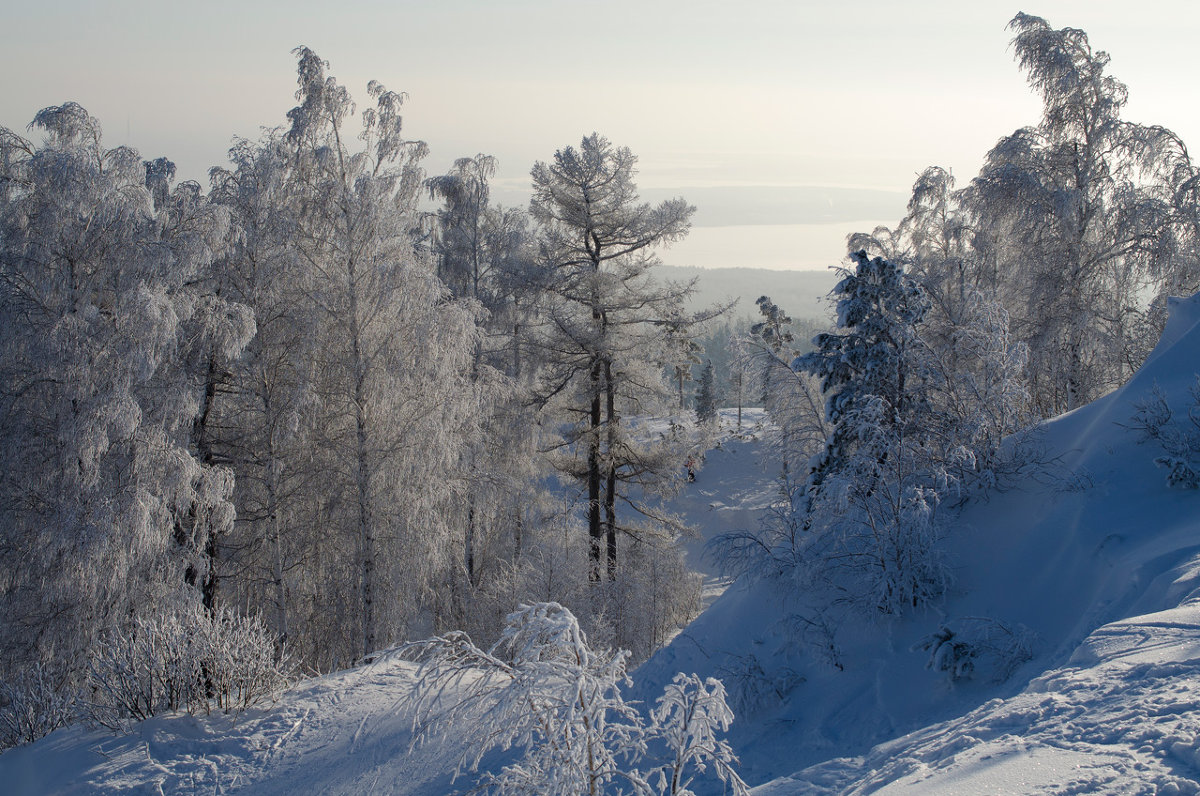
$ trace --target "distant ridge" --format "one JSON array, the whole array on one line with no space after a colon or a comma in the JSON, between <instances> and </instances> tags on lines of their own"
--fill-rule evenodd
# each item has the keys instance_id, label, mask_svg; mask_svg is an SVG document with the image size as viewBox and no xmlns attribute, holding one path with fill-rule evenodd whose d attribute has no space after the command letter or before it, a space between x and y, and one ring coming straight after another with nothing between
<instances>
[{"instance_id":1,"label":"distant ridge","mask_svg":"<svg viewBox=\"0 0 1200 796\"><path fill-rule=\"evenodd\" d=\"M829 320L831 316L829 308L824 299L836 284L837 276L832 270L795 270L791 271L733 267L710 269L687 266L675 266L663 265L655 270L660 279L682 282L695 278L697 291L690 300L689 307L694 309L728 301L734 298L740 299L731 314L732 318L757 316L756 299L765 294L795 319Z\"/></svg>"}]
</instances>

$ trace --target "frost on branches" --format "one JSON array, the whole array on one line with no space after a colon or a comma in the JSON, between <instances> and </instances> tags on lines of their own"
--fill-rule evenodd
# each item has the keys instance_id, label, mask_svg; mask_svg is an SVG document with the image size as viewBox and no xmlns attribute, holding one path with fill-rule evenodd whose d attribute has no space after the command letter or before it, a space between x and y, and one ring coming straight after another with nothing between
<instances>
[{"instance_id":1,"label":"frost on branches","mask_svg":"<svg viewBox=\"0 0 1200 796\"><path fill-rule=\"evenodd\" d=\"M735 770L736 759L727 743L716 738L733 720L720 681L679 674L665 690L647 719L622 698L621 687L633 684L626 672L627 651L593 651L573 614L555 602L523 606L509 616L500 640L487 652L474 645L464 633L452 633L405 647L423 663L419 676L418 740L429 740L437 734L462 733L469 751L458 767L476 771L484 755L493 750L519 748L524 754L516 761L483 778L482 789L493 794L610 793L685 796L696 775L711 770L735 795L749 792ZM646 757L663 749L664 763L645 766Z\"/></svg>"},{"instance_id":2,"label":"frost on branches","mask_svg":"<svg viewBox=\"0 0 1200 796\"><path fill-rule=\"evenodd\" d=\"M943 496L956 487L945 465L957 454L937 444L928 377L928 352L916 329L930 306L918 283L890 261L861 252L852 255L857 265L836 285L838 331L816 337L817 350L796 360L796 367L822 379L827 417L834 427L822 454L815 458L800 511L808 534L800 543L818 555L804 558L831 563L841 586L884 613L898 613L929 601L942 591L946 576L935 554L938 531L934 513Z\"/></svg>"},{"instance_id":3,"label":"frost on branches","mask_svg":"<svg viewBox=\"0 0 1200 796\"><path fill-rule=\"evenodd\" d=\"M1130 427L1141 434L1142 441L1154 441L1166 455L1154 458L1154 463L1168 471L1167 484L1172 487L1194 490L1200 488L1200 375L1190 389L1192 404L1187 410L1187 422L1177 419L1175 411L1170 405L1163 390L1156 384L1149 396L1136 404Z\"/></svg>"},{"instance_id":4,"label":"frost on branches","mask_svg":"<svg viewBox=\"0 0 1200 796\"><path fill-rule=\"evenodd\" d=\"M132 148L104 148L99 122L78 105L70 103L41 110L32 124L43 140L36 144L0 127L0 439L0 471L0 672L9 674L42 660L78 668L94 640L142 606L203 580L213 571L209 540L233 524L230 471L198 457L189 433L200 407L191 348L203 349L224 360L237 356L254 329L245 309L201 292L228 231L228 215L205 205L194 182L169 187L173 166L163 159L146 164Z\"/></svg>"}]
</instances>

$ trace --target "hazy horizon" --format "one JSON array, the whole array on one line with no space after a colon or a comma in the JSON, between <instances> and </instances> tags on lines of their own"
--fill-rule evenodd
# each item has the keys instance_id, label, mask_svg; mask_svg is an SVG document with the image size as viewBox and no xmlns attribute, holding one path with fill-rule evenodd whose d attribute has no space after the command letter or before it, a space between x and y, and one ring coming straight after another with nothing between
<instances>
[{"instance_id":1,"label":"hazy horizon","mask_svg":"<svg viewBox=\"0 0 1200 796\"><path fill-rule=\"evenodd\" d=\"M406 134L429 143L428 174L445 173L456 158L487 152L499 159L493 195L508 204L524 204L532 165L595 130L639 156L638 182L645 196L682 195L699 207L692 241L677 249L690 260L810 268L840 261L844 234L825 228L800 243L783 228L768 234L762 228L840 224L853 217L898 222L912 182L927 165L950 167L962 184L972 177L995 140L1040 118L1040 106L1012 57L1006 25L1019 9L1042 16L1054 27L1076 26L1113 57L1108 71L1130 87L1125 119L1164 125L1188 141L1200 140L1200 108L1191 102L1192 59L1200 15L1180 0L1146 0L1131 15L1129 5L1111 0L1083 4L1052 0L1027 8L991 1L968 4L939 0L900 4L869 0L840 4L763 0L735 5L700 0L616 1L577 6L534 0L503 4L458 0L435 5L411 0L383 4L353 1L332 9L309 2L238 4L225 0L187 7L137 0L65 1L12 8L0 36L0 62L11 77L0 97L0 124L21 133L40 108L76 100L102 121L108 147L128 143L148 159L165 155L177 164L179 177L207 183L207 169L222 164L233 137L257 138L261 129L282 125L295 100L295 46L307 45L330 62L329 71L362 105L370 78L409 95L404 111ZM827 188L858 195L831 220L803 196ZM737 229L744 238L740 257L727 255ZM881 212L894 196L894 217Z\"/></svg>"}]
</instances>

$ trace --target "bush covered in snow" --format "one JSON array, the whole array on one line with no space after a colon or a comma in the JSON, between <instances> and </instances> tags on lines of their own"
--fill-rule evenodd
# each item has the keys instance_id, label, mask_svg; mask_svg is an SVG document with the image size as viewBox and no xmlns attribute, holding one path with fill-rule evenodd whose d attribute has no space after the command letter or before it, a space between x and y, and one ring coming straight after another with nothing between
<instances>
[{"instance_id":1,"label":"bush covered in snow","mask_svg":"<svg viewBox=\"0 0 1200 796\"><path fill-rule=\"evenodd\" d=\"M59 728L72 723L76 717L76 702L74 692L67 686L46 666L38 664L12 680L0 684L0 750L32 742Z\"/></svg>"},{"instance_id":2,"label":"bush covered in snow","mask_svg":"<svg viewBox=\"0 0 1200 796\"><path fill-rule=\"evenodd\" d=\"M925 651L930 654L925 668L946 673L951 681L975 679L997 683L1007 680L1019 666L1033 657L1033 634L1023 625L1012 627L993 619L981 617L964 617L944 622L938 629L914 646L913 651Z\"/></svg>"},{"instance_id":3,"label":"bush covered in snow","mask_svg":"<svg viewBox=\"0 0 1200 796\"><path fill-rule=\"evenodd\" d=\"M443 732L465 733L467 753L459 765L476 771L484 755L494 749L522 748L522 757L483 779L481 791L497 794L601 794L613 789L642 796L685 796L695 775L709 770L735 794L749 793L734 767L738 761L726 742L717 738L733 721L721 682L680 673L666 688L647 719L622 698L621 687L632 684L626 672L627 651L593 651L573 614L555 602L522 606L510 615L501 639L487 652L474 645L466 634L455 632L404 647L406 654L422 662L417 684L421 701L418 740ZM663 753L663 763L644 765L651 751Z\"/></svg>"},{"instance_id":4,"label":"bush covered in snow","mask_svg":"<svg viewBox=\"0 0 1200 796\"><path fill-rule=\"evenodd\" d=\"M1144 440L1157 442L1166 455L1155 458L1155 464L1168 469L1167 482L1169 486L1187 489L1200 489L1200 375L1191 388L1192 405L1187 409L1187 422L1178 420L1163 391L1156 385L1150 396L1135 404L1135 413L1131 421L1131 427L1140 432Z\"/></svg>"},{"instance_id":5,"label":"bush covered in snow","mask_svg":"<svg viewBox=\"0 0 1200 796\"><path fill-rule=\"evenodd\" d=\"M295 668L287 655L277 653L272 635L258 617L245 617L223 607L211 615L197 604L178 610L135 619L125 629L107 635L95 649L87 682L89 694L85 712L90 720L116 730L129 720L140 720L171 711L209 712L214 707L227 712L242 711L288 684Z\"/></svg>"}]
</instances>

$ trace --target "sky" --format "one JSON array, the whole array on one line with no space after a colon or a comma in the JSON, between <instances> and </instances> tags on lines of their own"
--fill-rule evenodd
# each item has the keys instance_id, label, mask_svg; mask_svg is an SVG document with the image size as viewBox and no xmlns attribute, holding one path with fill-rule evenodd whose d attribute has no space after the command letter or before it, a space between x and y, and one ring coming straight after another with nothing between
<instances>
[{"instance_id":1,"label":"sky","mask_svg":"<svg viewBox=\"0 0 1200 796\"><path fill-rule=\"evenodd\" d=\"M530 167L595 130L639 155L639 184L646 199L682 195L698 206L692 235L663 256L680 265L823 268L841 260L845 233L899 220L915 175L931 164L950 167L962 184L971 178L996 139L1038 119L1039 105L1012 59L1006 24L1020 10L1087 31L1094 47L1111 53L1110 73L1129 85L1126 119L1169 127L1189 142L1200 140L1200 103L1195 102L1195 47L1200 38L1200 8L1187 1L1044 0L1035 8L984 0L844 0L837 2L754 0L619 0L582 3L559 0L343 0L340 4L307 0L209 0L203 3L135 0L45 0L10 4L0 36L0 125L21 132L40 108L76 100L102 121L108 145L134 145L145 158L165 156L177 162L180 177L207 182L207 168L222 163L234 136L256 138L262 128L281 125L295 101L295 46L307 45L330 63L329 71L363 103L369 79L406 93L405 130L429 144L428 173L444 173L456 158L487 152L500 160L493 197L508 205L527 202Z\"/></svg>"}]
</instances>

